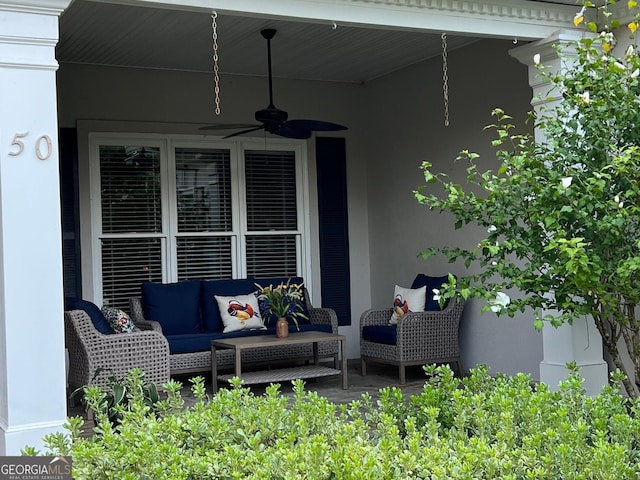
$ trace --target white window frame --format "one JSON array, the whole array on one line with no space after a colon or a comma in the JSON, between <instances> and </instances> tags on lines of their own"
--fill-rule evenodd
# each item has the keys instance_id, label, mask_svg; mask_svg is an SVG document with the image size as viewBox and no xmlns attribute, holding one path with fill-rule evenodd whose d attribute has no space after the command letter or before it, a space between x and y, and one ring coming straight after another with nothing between
<instances>
[{"instance_id":1,"label":"white window frame","mask_svg":"<svg viewBox=\"0 0 640 480\"><path fill-rule=\"evenodd\" d=\"M103 238L130 238L154 236L161 239L162 250L163 282L177 282L177 237L181 235L177 227L177 215L175 165L175 147L228 149L230 153L231 171L232 233L220 234L232 237L232 258L233 278L246 278L246 262L245 237L257 232L247 232L246 211L244 150L269 151L293 151L295 156L297 217L297 230L277 233L296 235L298 254L296 267L298 275L304 278L308 288L310 288L312 259L310 250L308 159L306 142L297 140L270 138L267 142L250 137L227 140L216 137L172 134L95 132L88 135L90 195L90 239L81 238L82 250L91 252L90 273L84 272L83 276L91 275L90 281L93 300L101 304L103 299L101 242ZM122 145L127 144L160 147L161 156L160 170L161 182L162 232L158 234L103 234L102 229L100 161L99 146L104 145Z\"/></svg>"}]
</instances>

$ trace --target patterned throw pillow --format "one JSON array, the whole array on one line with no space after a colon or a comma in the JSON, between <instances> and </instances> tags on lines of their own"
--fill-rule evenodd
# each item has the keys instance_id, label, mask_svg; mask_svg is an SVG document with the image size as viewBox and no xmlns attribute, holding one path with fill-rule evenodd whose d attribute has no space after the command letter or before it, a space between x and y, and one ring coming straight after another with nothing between
<instances>
[{"instance_id":1,"label":"patterned throw pillow","mask_svg":"<svg viewBox=\"0 0 640 480\"><path fill-rule=\"evenodd\" d=\"M217 302L220 313L224 326L223 333L226 333L243 330L260 329L266 329L260 314L258 303L256 296L252 294L230 296L222 296L214 295Z\"/></svg>"},{"instance_id":2,"label":"patterned throw pillow","mask_svg":"<svg viewBox=\"0 0 640 480\"><path fill-rule=\"evenodd\" d=\"M102 308L102 312L112 329L116 333L128 333L134 331L135 325L128 315L128 314L123 311L116 308L103 306Z\"/></svg>"},{"instance_id":3,"label":"patterned throw pillow","mask_svg":"<svg viewBox=\"0 0 640 480\"><path fill-rule=\"evenodd\" d=\"M416 289L412 289L401 287L396 284L394 292L393 313L389 323L393 325L397 324L398 318L407 313L424 311L426 296L426 286Z\"/></svg>"}]
</instances>

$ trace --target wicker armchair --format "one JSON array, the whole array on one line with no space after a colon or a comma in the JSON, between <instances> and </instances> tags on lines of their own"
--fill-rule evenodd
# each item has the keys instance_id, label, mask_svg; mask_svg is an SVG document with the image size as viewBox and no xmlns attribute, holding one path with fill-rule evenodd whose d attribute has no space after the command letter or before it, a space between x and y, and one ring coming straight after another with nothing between
<instances>
[{"instance_id":1,"label":"wicker armchair","mask_svg":"<svg viewBox=\"0 0 640 480\"><path fill-rule=\"evenodd\" d=\"M360 321L360 348L362 375L366 376L366 362L373 362L396 365L399 367L399 382L405 384L405 365L423 365L431 363L455 363L459 374L463 372L458 339L458 328L464 305L463 300L457 298L451 300L443 310L409 313L399 317L397 325L389 325L389 320L392 314L392 308L367 310L362 315Z\"/></svg>"},{"instance_id":2,"label":"wicker armchair","mask_svg":"<svg viewBox=\"0 0 640 480\"><path fill-rule=\"evenodd\" d=\"M82 310L72 310L64 312L66 345L69 352L69 385L72 389L91 384L104 387L108 387L108 378L112 373L120 377L133 368L139 368L144 372L146 380L157 385L165 384L169 379L169 346L163 335L157 332L139 330L128 333L105 335L96 330L88 314ZM107 370L92 381L95 371L101 367Z\"/></svg>"}]
</instances>

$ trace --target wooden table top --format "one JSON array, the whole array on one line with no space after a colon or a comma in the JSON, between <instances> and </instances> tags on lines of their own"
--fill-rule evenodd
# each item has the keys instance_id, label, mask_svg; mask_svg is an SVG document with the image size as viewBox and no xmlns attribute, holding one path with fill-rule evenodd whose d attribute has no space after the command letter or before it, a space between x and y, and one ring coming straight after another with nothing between
<instances>
[{"instance_id":1,"label":"wooden table top","mask_svg":"<svg viewBox=\"0 0 640 480\"><path fill-rule=\"evenodd\" d=\"M297 344L318 342L323 341L338 341L347 339L344 335L339 335L325 332L313 331L290 333L288 337L283 338L279 338L274 335L263 335L240 337L236 337L225 339L217 339L211 340L211 345L224 348L233 348L237 349Z\"/></svg>"}]
</instances>

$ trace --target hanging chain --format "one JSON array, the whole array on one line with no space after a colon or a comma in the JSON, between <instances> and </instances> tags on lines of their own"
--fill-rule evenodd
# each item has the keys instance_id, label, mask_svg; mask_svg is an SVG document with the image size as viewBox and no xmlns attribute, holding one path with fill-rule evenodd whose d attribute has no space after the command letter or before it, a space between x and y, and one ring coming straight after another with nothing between
<instances>
[{"instance_id":1,"label":"hanging chain","mask_svg":"<svg viewBox=\"0 0 640 480\"><path fill-rule=\"evenodd\" d=\"M446 33L441 33L442 45L443 79L444 114L444 125L449 127L449 104L448 81L448 73L447 50L447 40Z\"/></svg>"},{"instance_id":2,"label":"hanging chain","mask_svg":"<svg viewBox=\"0 0 640 480\"><path fill-rule=\"evenodd\" d=\"M213 51L213 63L214 81L215 103L215 111L216 115L220 115L221 112L220 107L220 83L219 79L218 52L218 45L217 38L218 40L217 27L217 12L214 11L211 16L212 20L212 29Z\"/></svg>"}]
</instances>

